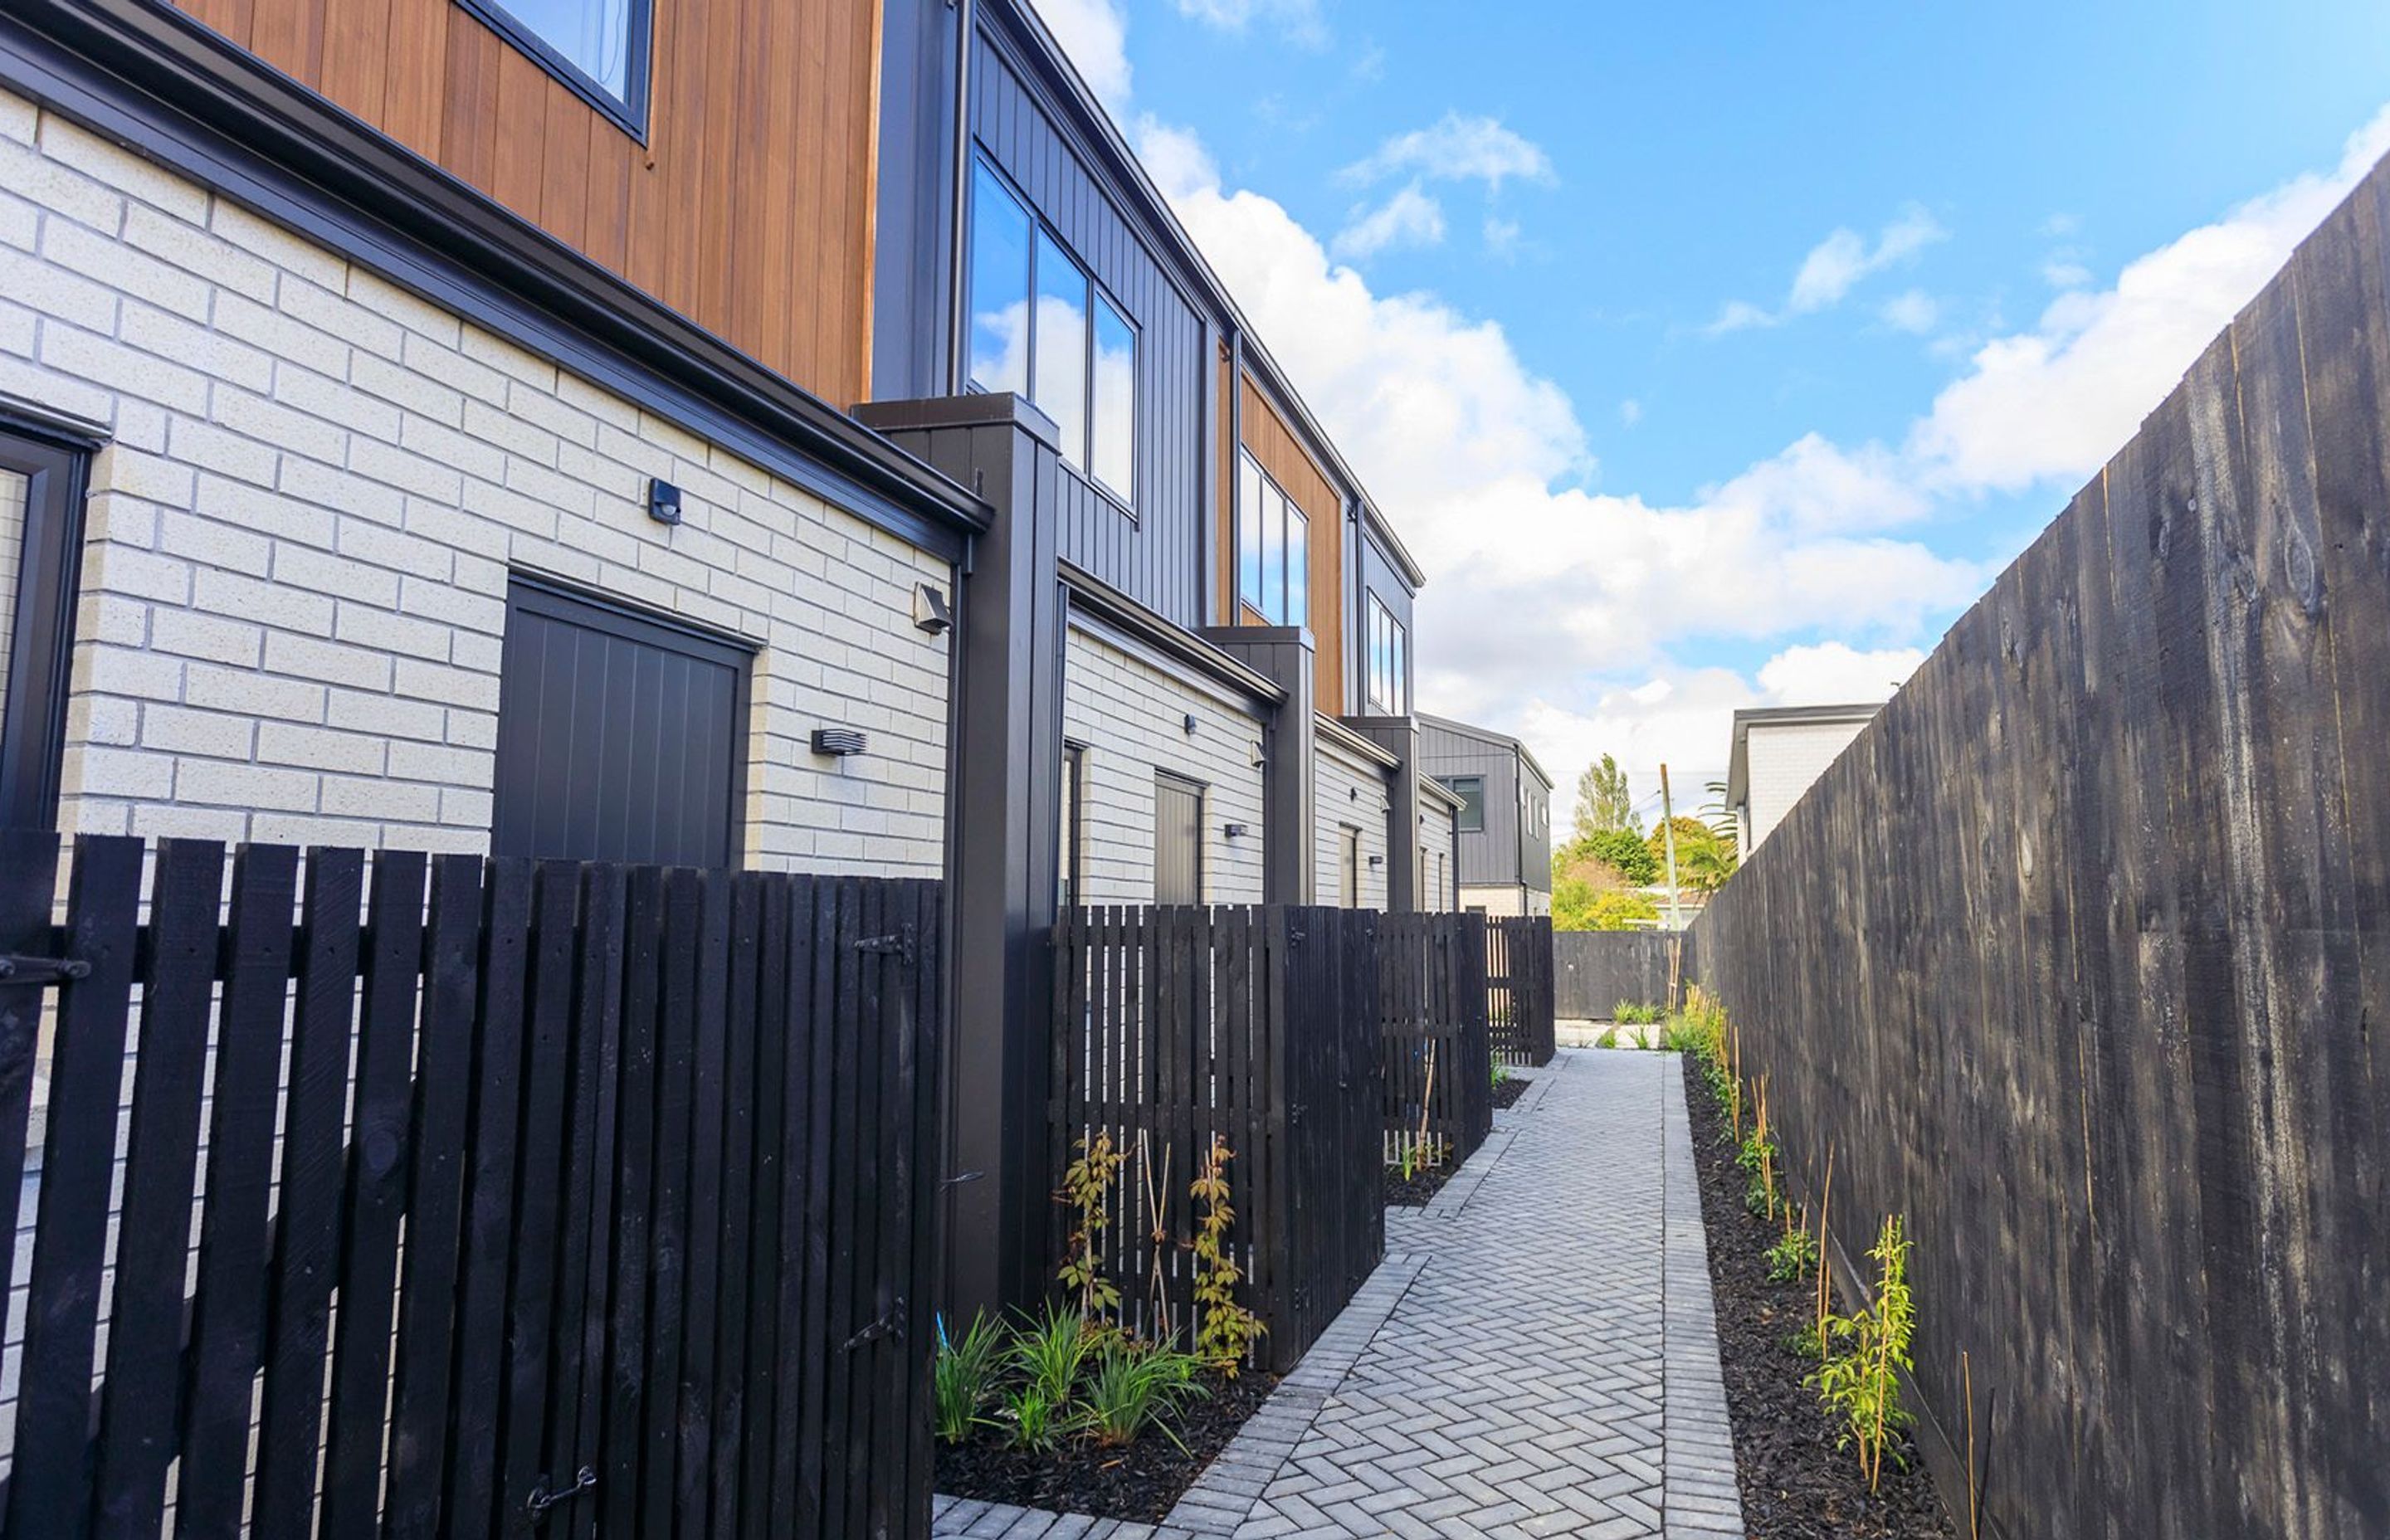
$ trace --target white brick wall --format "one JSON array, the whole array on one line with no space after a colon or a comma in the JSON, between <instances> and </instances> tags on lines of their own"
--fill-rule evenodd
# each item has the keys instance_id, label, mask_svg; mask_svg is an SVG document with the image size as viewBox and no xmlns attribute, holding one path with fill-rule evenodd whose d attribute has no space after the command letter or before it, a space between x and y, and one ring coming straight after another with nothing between
<instances>
[{"instance_id":1,"label":"white brick wall","mask_svg":"<svg viewBox=\"0 0 2390 1540\"><path fill-rule=\"evenodd\" d=\"M1755 849L1866 725L1862 721L1807 724L1754 725L1747 731L1746 793L1749 810L1751 848Z\"/></svg>"},{"instance_id":2,"label":"white brick wall","mask_svg":"<svg viewBox=\"0 0 2390 1540\"><path fill-rule=\"evenodd\" d=\"M1420 877L1419 887L1422 908L1432 912L1452 911L1458 907L1454 853L1456 813L1445 804L1423 796L1419 857Z\"/></svg>"},{"instance_id":3,"label":"white brick wall","mask_svg":"<svg viewBox=\"0 0 2390 1540\"><path fill-rule=\"evenodd\" d=\"M1462 909L1480 908L1490 918L1517 918L1525 913L1521 888L1514 884L1463 885L1458 891L1458 905Z\"/></svg>"},{"instance_id":4,"label":"white brick wall","mask_svg":"<svg viewBox=\"0 0 2390 1540\"><path fill-rule=\"evenodd\" d=\"M1252 904L1263 900L1263 773L1253 762L1262 725L1116 648L1074 629L1068 636L1065 660L1064 729L1067 738L1085 745L1082 810L1083 902L1092 904L1152 903L1154 779L1157 770L1169 770L1204 784L1203 900L1214 904ZM1232 841L1223 831L1228 823L1245 824L1248 833ZM1198 723L1192 735L1182 725L1190 712Z\"/></svg>"},{"instance_id":5,"label":"white brick wall","mask_svg":"<svg viewBox=\"0 0 2390 1540\"><path fill-rule=\"evenodd\" d=\"M933 874L941 864L947 652L910 625L913 584L952 580L946 565L678 429L19 98L0 96L0 392L113 428L94 465L60 819L71 829L476 850L486 846L508 567L555 575L757 642L745 824L751 864L864 873ZM812 757L805 735L826 722L868 731L872 751L854 762ZM669 531L643 512L650 476L683 488L685 524Z\"/></svg>"},{"instance_id":6,"label":"white brick wall","mask_svg":"<svg viewBox=\"0 0 2390 1540\"><path fill-rule=\"evenodd\" d=\"M1384 773L1374 764L1351 754L1323 734L1316 741L1316 902L1332 906L1341 903L1341 833L1346 827L1359 830L1358 902L1361 908L1384 910L1388 901L1388 872L1385 865L1387 797Z\"/></svg>"},{"instance_id":7,"label":"white brick wall","mask_svg":"<svg viewBox=\"0 0 2390 1540\"><path fill-rule=\"evenodd\" d=\"M4 719L7 702L7 681L29 486L23 475L0 469L0 719Z\"/></svg>"}]
</instances>

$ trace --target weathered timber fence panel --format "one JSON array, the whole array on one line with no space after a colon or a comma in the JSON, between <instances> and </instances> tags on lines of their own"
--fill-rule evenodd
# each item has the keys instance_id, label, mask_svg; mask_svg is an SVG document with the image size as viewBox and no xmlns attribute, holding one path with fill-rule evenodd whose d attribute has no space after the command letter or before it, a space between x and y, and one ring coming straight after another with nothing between
<instances>
[{"instance_id":1,"label":"weathered timber fence panel","mask_svg":"<svg viewBox=\"0 0 2390 1540\"><path fill-rule=\"evenodd\" d=\"M1979 1431L1998 1393L1988 1516L2005 1536L2390 1534L2390 171L2377 166L1933 656L1730 882L1696 928L1700 977L1735 1014L1747 1069L1769 1074L1771 1111L1812 1192L1829 1149L1838 1152L1831 1209L1843 1251L1857 1256L1885 1212L1905 1211L1913 1238L1919 1384L1943 1427L1963 1438L1960 1353L1972 1363Z\"/></svg>"},{"instance_id":2,"label":"weathered timber fence panel","mask_svg":"<svg viewBox=\"0 0 2390 1540\"><path fill-rule=\"evenodd\" d=\"M1461 1163L1482 1145L1492 1125L1491 1055L1484 918L1460 914L1394 914L1379 917L1377 956L1383 1032L1385 1160L1397 1164L1408 1154L1429 1165Z\"/></svg>"},{"instance_id":3,"label":"weathered timber fence panel","mask_svg":"<svg viewBox=\"0 0 2390 1540\"><path fill-rule=\"evenodd\" d=\"M1496 1055L1506 1064L1530 1066L1548 1065L1556 1051L1553 929L1548 917L1510 918L1486 919L1485 969L1493 1045Z\"/></svg>"},{"instance_id":4,"label":"weathered timber fence panel","mask_svg":"<svg viewBox=\"0 0 2390 1540\"><path fill-rule=\"evenodd\" d=\"M1668 1008L1677 1003L1669 997L1675 966L1671 955L1679 943L1677 933L1661 931L1566 931L1555 935L1556 1013L1562 1020L1610 1020L1621 1002Z\"/></svg>"},{"instance_id":5,"label":"weathered timber fence panel","mask_svg":"<svg viewBox=\"0 0 2390 1540\"><path fill-rule=\"evenodd\" d=\"M27 1328L0 1377L20 1386L1 1510L8 1536L196 1535L926 1535L933 1114L941 1024L939 899L934 884L266 846L161 841L99 837L74 842L63 929L51 926L58 837L0 833L0 1231L31 1220L30 1276L11 1278L14 1248L0 1248L0 1293L24 1283ZM29 1075L48 990L57 1007L45 1135L35 1176L27 1162Z\"/></svg>"},{"instance_id":6,"label":"weathered timber fence panel","mask_svg":"<svg viewBox=\"0 0 2390 1540\"><path fill-rule=\"evenodd\" d=\"M1274 1368L1291 1368L1383 1256L1376 914L1327 907L1088 907L1070 912L1055 929L1056 985L1049 1165L1054 1189L1082 1144L1106 1132L1124 1159L1099 1236L1104 1271L1121 1288L1124 1317L1140 1332L1191 1342L1196 1328L1190 1238L1199 1214L1189 1190L1215 1134L1229 1147L1233 1253L1244 1272L1243 1301L1268 1327L1258 1355Z\"/></svg>"}]
</instances>

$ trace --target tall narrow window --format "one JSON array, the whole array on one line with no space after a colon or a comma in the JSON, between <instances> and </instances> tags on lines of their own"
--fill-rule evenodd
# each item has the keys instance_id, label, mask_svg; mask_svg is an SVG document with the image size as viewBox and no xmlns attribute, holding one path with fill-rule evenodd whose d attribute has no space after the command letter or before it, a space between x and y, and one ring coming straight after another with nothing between
<instances>
[{"instance_id":1,"label":"tall narrow window","mask_svg":"<svg viewBox=\"0 0 2390 1540\"><path fill-rule=\"evenodd\" d=\"M1406 628L1373 591L1368 597L1366 621L1368 668L1366 704L1370 714L1400 716L1408 713L1407 640Z\"/></svg>"},{"instance_id":2,"label":"tall narrow window","mask_svg":"<svg viewBox=\"0 0 2390 1540\"><path fill-rule=\"evenodd\" d=\"M69 661L81 530L84 458L78 451L44 440L0 432L0 827L48 827L55 822L65 721Z\"/></svg>"},{"instance_id":3,"label":"tall narrow window","mask_svg":"<svg viewBox=\"0 0 2390 1540\"><path fill-rule=\"evenodd\" d=\"M1064 914L1082 904L1082 804L1086 749L1078 745L1065 745L1062 761L1058 846L1059 866L1058 897L1060 908Z\"/></svg>"},{"instance_id":4,"label":"tall narrow window","mask_svg":"<svg viewBox=\"0 0 2390 1540\"><path fill-rule=\"evenodd\" d=\"M1136 403L1137 336L1133 327L1109 300L1098 298L1095 314L1090 468L1097 481L1123 502L1134 506L1134 454Z\"/></svg>"},{"instance_id":5,"label":"tall narrow window","mask_svg":"<svg viewBox=\"0 0 2390 1540\"><path fill-rule=\"evenodd\" d=\"M1307 624L1308 522L1303 512L1261 468L1249 451L1240 459L1240 599L1270 624L1294 626Z\"/></svg>"},{"instance_id":6,"label":"tall narrow window","mask_svg":"<svg viewBox=\"0 0 2390 1540\"><path fill-rule=\"evenodd\" d=\"M1089 343L1089 282L1086 276L1050 236L1041 229L1036 237L1035 286L1031 399L1054 420L1060 430L1061 455L1066 463L1083 470L1087 465Z\"/></svg>"},{"instance_id":7,"label":"tall narrow window","mask_svg":"<svg viewBox=\"0 0 2390 1540\"><path fill-rule=\"evenodd\" d=\"M648 0L459 0L462 6L567 86L630 133L644 136L647 128L648 82L652 8Z\"/></svg>"},{"instance_id":8,"label":"tall narrow window","mask_svg":"<svg viewBox=\"0 0 2390 1540\"><path fill-rule=\"evenodd\" d=\"M971 383L987 391L1028 393L1030 349L1030 218L1027 212L985 163L974 163L970 298L969 376Z\"/></svg>"},{"instance_id":9,"label":"tall narrow window","mask_svg":"<svg viewBox=\"0 0 2390 1540\"><path fill-rule=\"evenodd\" d=\"M1240 469L1238 556L1240 597L1243 603L1259 610L1262 603L1262 564L1263 490L1266 484L1257 463L1248 455L1241 457Z\"/></svg>"}]
</instances>

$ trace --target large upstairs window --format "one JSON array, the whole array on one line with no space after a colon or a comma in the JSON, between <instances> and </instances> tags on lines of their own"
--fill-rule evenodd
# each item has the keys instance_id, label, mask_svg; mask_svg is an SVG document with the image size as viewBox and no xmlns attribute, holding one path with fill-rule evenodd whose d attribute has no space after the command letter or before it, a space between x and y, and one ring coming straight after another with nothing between
<instances>
[{"instance_id":1,"label":"large upstairs window","mask_svg":"<svg viewBox=\"0 0 2390 1540\"><path fill-rule=\"evenodd\" d=\"M1462 805L1456 815L1456 828L1458 832L1482 832L1484 828L1484 785L1483 776L1459 776L1438 778L1444 786L1460 799Z\"/></svg>"},{"instance_id":2,"label":"large upstairs window","mask_svg":"<svg viewBox=\"0 0 2390 1540\"><path fill-rule=\"evenodd\" d=\"M646 137L651 6L649 0L458 0L464 7L629 133Z\"/></svg>"},{"instance_id":3,"label":"large upstairs window","mask_svg":"<svg viewBox=\"0 0 2390 1540\"><path fill-rule=\"evenodd\" d=\"M1023 394L1057 423L1064 461L1125 506L1133 506L1137 337L1132 322L1096 286L1087 273L985 161L974 160L967 351L969 382L978 390Z\"/></svg>"},{"instance_id":4,"label":"large upstairs window","mask_svg":"<svg viewBox=\"0 0 2390 1540\"><path fill-rule=\"evenodd\" d=\"M1369 714L1397 716L1408 714L1407 638L1405 626L1373 591L1368 595L1367 611L1367 708Z\"/></svg>"},{"instance_id":5,"label":"large upstairs window","mask_svg":"<svg viewBox=\"0 0 2390 1540\"><path fill-rule=\"evenodd\" d=\"M1308 624L1308 524L1304 514L1263 470L1250 451L1240 456L1239 552L1239 596L1242 604L1274 625L1299 626Z\"/></svg>"}]
</instances>

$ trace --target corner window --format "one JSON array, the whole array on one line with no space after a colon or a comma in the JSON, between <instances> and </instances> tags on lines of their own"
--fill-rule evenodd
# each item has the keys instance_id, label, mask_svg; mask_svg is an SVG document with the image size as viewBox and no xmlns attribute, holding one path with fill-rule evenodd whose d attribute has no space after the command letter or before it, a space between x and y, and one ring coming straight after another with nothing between
<instances>
[{"instance_id":1,"label":"corner window","mask_svg":"<svg viewBox=\"0 0 2390 1540\"><path fill-rule=\"evenodd\" d=\"M1438 777L1441 783L1461 800L1463 805L1457 815L1456 827L1459 832L1483 832L1484 825L1484 778L1478 775L1448 777Z\"/></svg>"},{"instance_id":2,"label":"corner window","mask_svg":"<svg viewBox=\"0 0 2390 1540\"><path fill-rule=\"evenodd\" d=\"M0 431L0 827L50 828L56 820L81 528L84 459L80 452L47 441Z\"/></svg>"},{"instance_id":3,"label":"corner window","mask_svg":"<svg viewBox=\"0 0 2390 1540\"><path fill-rule=\"evenodd\" d=\"M630 134L644 139L647 128L649 60L653 14L649 0L460 0L461 6Z\"/></svg>"},{"instance_id":4,"label":"corner window","mask_svg":"<svg viewBox=\"0 0 2390 1540\"><path fill-rule=\"evenodd\" d=\"M1408 710L1407 630L1373 591L1368 595L1367 616L1367 707L1369 714L1395 716L1406 715Z\"/></svg>"},{"instance_id":5,"label":"corner window","mask_svg":"<svg viewBox=\"0 0 2390 1540\"><path fill-rule=\"evenodd\" d=\"M1133 507L1137 337L1132 323L985 160L974 160L967 351L969 384L976 390L1022 393L1056 422L1064 463L1098 483L1121 503Z\"/></svg>"},{"instance_id":6,"label":"corner window","mask_svg":"<svg viewBox=\"0 0 2390 1540\"><path fill-rule=\"evenodd\" d=\"M1240 456L1239 562L1240 601L1273 625L1299 626L1307 624L1308 526L1305 515L1263 470L1249 451Z\"/></svg>"}]
</instances>

